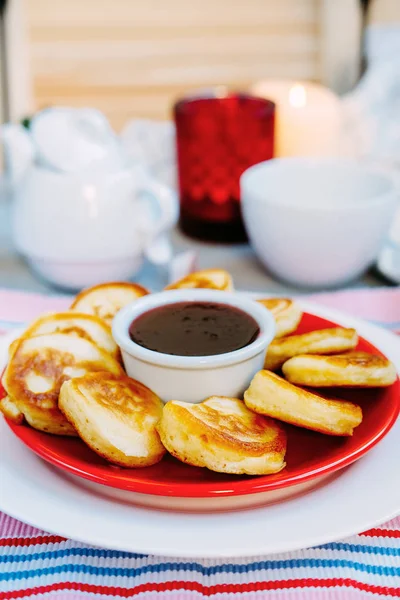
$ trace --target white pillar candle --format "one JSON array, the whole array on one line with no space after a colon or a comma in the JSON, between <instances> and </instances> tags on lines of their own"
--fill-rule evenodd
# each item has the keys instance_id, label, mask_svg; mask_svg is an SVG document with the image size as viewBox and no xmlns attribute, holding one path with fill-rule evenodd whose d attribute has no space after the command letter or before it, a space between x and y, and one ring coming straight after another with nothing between
<instances>
[{"instance_id":1,"label":"white pillar candle","mask_svg":"<svg viewBox=\"0 0 400 600\"><path fill-rule=\"evenodd\" d=\"M342 113L340 100L332 91L321 85L309 82L301 82L267 80L256 83L250 91L255 95L269 99L276 104L275 141L275 156L322 156L337 155L340 151L342 132Z\"/></svg>"}]
</instances>

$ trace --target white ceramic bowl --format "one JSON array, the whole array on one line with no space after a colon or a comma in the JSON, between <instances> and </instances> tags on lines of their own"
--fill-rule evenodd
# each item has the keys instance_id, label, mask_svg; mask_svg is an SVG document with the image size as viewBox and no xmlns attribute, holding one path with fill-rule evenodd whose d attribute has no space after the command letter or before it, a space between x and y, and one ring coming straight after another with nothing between
<instances>
[{"instance_id":1,"label":"white ceramic bowl","mask_svg":"<svg viewBox=\"0 0 400 600\"><path fill-rule=\"evenodd\" d=\"M399 194L395 184L388 174L351 159L305 158L282 158L261 163L245 171L241 179L241 199L244 221L251 242L260 260L273 274L293 284L308 287L323 287L340 285L360 275L375 260L384 241L398 202Z\"/></svg>"},{"instance_id":2,"label":"white ceramic bowl","mask_svg":"<svg viewBox=\"0 0 400 600\"><path fill-rule=\"evenodd\" d=\"M176 400L197 403L213 395L233 397L240 397L248 386L254 374L263 367L266 350L275 333L275 322L271 313L260 304L242 295L204 289L169 290L143 297L123 308L116 316L113 323L113 335L121 350L126 371L129 376L140 381L154 391L163 401ZM129 327L135 318L152 309L169 304L189 301L214 302L237 307L252 316L259 325L260 333L254 342L236 351L212 356L200 356L192 357L163 354L145 348L132 341L129 335Z\"/></svg>"}]
</instances>

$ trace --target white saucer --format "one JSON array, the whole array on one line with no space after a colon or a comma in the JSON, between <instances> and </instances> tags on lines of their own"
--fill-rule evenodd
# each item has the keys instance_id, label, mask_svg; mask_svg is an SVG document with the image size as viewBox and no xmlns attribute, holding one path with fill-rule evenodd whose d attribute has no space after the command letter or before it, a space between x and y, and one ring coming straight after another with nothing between
<instances>
[{"instance_id":1,"label":"white saucer","mask_svg":"<svg viewBox=\"0 0 400 600\"><path fill-rule=\"evenodd\" d=\"M279 504L237 512L209 514L195 514L161 511L137 507L102 494L102 486L87 488L77 478L71 479L38 458L15 438L4 422L0 419L0 510L41 529L93 545L120 550L169 556L213 558L254 556L285 552L338 540L378 525L400 513L400 482L395 469L400 460L400 420L384 440L365 457L354 464L324 486L307 494ZM307 311L342 324L353 327L391 358L400 371L400 341L391 333L333 310L303 303ZM5 364L7 347L13 336L0 337L0 366Z\"/></svg>"}]
</instances>

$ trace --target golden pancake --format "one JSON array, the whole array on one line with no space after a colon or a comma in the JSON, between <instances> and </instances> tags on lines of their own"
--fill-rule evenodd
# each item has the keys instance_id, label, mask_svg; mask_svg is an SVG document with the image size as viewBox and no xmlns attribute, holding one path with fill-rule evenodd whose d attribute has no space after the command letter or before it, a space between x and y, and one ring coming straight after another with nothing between
<instances>
[{"instance_id":1,"label":"golden pancake","mask_svg":"<svg viewBox=\"0 0 400 600\"><path fill-rule=\"evenodd\" d=\"M58 409L58 399L60 387L64 381L73 377L81 376L89 371L107 371L118 375L123 373L122 368L115 358L102 350L91 341L64 333L55 333L30 338L22 337L14 347L13 352L3 377L3 385L9 397L9 401L16 405L16 409L23 414L27 422L34 428L51 433L61 435L75 435L74 429Z\"/></svg>"},{"instance_id":2,"label":"golden pancake","mask_svg":"<svg viewBox=\"0 0 400 600\"><path fill-rule=\"evenodd\" d=\"M392 385L397 377L396 370L393 364L386 358L364 352L351 352L343 354L327 356L300 355L289 360L283 365L282 369L287 379L294 383L311 387L384 387Z\"/></svg>"},{"instance_id":3,"label":"golden pancake","mask_svg":"<svg viewBox=\"0 0 400 600\"><path fill-rule=\"evenodd\" d=\"M343 436L351 436L354 430L362 421L362 410L358 405L343 400L327 399L298 387L288 382L274 373L263 369L255 375L248 389L244 395L244 400L247 407L257 413L278 419L287 423L330 435Z\"/></svg>"},{"instance_id":4,"label":"golden pancake","mask_svg":"<svg viewBox=\"0 0 400 600\"><path fill-rule=\"evenodd\" d=\"M78 433L84 442L95 452L110 462L125 467L144 467L152 465L160 461L165 453L165 449L161 443L156 427L162 415L163 405L160 399L150 390L142 384L127 377L116 377L106 373L92 373L64 382L60 390L59 408Z\"/></svg>"},{"instance_id":5,"label":"golden pancake","mask_svg":"<svg viewBox=\"0 0 400 600\"><path fill-rule=\"evenodd\" d=\"M169 285L165 288L167 290L180 289L204 288L225 291L233 291L233 282L231 276L227 271L220 269L208 269L191 273L177 282Z\"/></svg>"},{"instance_id":6,"label":"golden pancake","mask_svg":"<svg viewBox=\"0 0 400 600\"><path fill-rule=\"evenodd\" d=\"M22 424L24 417L23 413L19 411L19 410L16 404L9 396L6 396L0 400L0 410L4 415L7 418L11 421L16 424Z\"/></svg>"},{"instance_id":7,"label":"golden pancake","mask_svg":"<svg viewBox=\"0 0 400 600\"><path fill-rule=\"evenodd\" d=\"M223 473L258 475L280 472L285 466L284 458L286 450L286 435L282 428L273 420L262 417L248 410L241 400L214 396L199 404L193 404L175 401L168 402L164 407L163 415L158 427L162 443L172 455L185 463Z\"/></svg>"},{"instance_id":8,"label":"golden pancake","mask_svg":"<svg viewBox=\"0 0 400 600\"><path fill-rule=\"evenodd\" d=\"M111 282L94 286L79 293L72 304L71 309L78 312L94 315L102 319L110 326L114 317L119 310L136 299L148 294L150 292L145 288L135 283L123 282Z\"/></svg>"},{"instance_id":9,"label":"golden pancake","mask_svg":"<svg viewBox=\"0 0 400 600\"><path fill-rule=\"evenodd\" d=\"M300 354L334 354L343 352L355 348L358 343L358 336L355 330L338 327L318 330L303 334L293 335L278 339L273 340L268 348L264 368L271 370L278 370L288 359Z\"/></svg>"},{"instance_id":10,"label":"golden pancake","mask_svg":"<svg viewBox=\"0 0 400 600\"><path fill-rule=\"evenodd\" d=\"M69 311L70 312L48 314L41 317L34 322L24 333L24 337L32 337L40 335L55 333L66 333L87 339L93 342L102 349L116 357L119 357L119 349L112 336L110 327L100 318L88 314Z\"/></svg>"},{"instance_id":11,"label":"golden pancake","mask_svg":"<svg viewBox=\"0 0 400 600\"><path fill-rule=\"evenodd\" d=\"M270 298L257 300L270 311L274 317L276 325L276 331L275 338L279 338L294 332L297 328L301 320L303 313L297 303L290 299L286 298Z\"/></svg>"},{"instance_id":12,"label":"golden pancake","mask_svg":"<svg viewBox=\"0 0 400 600\"><path fill-rule=\"evenodd\" d=\"M10 345L8 349L8 355L10 359L13 354L14 350L17 347L19 339L18 337L17 339L13 340Z\"/></svg>"}]
</instances>

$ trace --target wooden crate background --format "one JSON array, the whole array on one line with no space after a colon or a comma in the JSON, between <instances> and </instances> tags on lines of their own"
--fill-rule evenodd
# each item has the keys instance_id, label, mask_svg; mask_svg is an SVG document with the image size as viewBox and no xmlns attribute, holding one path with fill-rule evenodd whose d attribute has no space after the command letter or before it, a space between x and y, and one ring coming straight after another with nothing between
<instances>
[{"instance_id":1,"label":"wooden crate background","mask_svg":"<svg viewBox=\"0 0 400 600\"><path fill-rule=\"evenodd\" d=\"M358 0L9 0L11 102L13 118L18 118L24 113L50 105L95 106L104 111L118 130L129 119L137 117L164 119L170 117L170 109L174 99L191 90L223 84L236 88L245 88L256 80L269 77L320 80L343 92L356 80L358 64ZM373 9L374 20L392 20L396 4L400 11L400 0L376 0Z\"/></svg>"}]
</instances>

